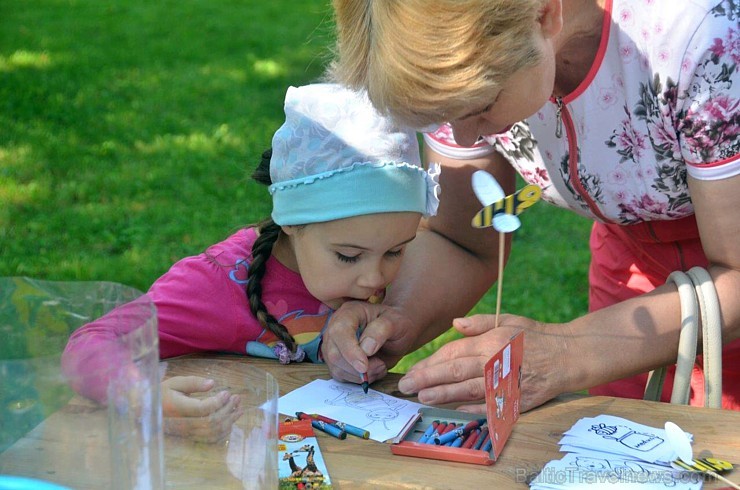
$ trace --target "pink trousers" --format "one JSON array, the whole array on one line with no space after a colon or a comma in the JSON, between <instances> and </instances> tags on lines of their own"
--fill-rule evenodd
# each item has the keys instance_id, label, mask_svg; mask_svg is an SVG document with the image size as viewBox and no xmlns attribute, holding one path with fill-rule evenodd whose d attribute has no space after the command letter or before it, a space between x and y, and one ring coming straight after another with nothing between
<instances>
[{"instance_id":1,"label":"pink trousers","mask_svg":"<svg viewBox=\"0 0 740 490\"><path fill-rule=\"evenodd\" d=\"M649 291L663 284L671 272L677 270L686 271L694 266L706 267L708 263L702 248L695 219L692 216L674 221L648 222L625 226L595 223L592 229L590 243L592 258L589 274L589 307L592 312ZM740 410L740 340L723 346L723 408ZM642 398L648 374L642 374L595 387L590 390L590 394L637 398ZM692 374L690 404L703 406L704 398L702 360L700 355L696 360ZM675 369L671 368L667 374L662 395L662 401L669 401Z\"/></svg>"}]
</instances>

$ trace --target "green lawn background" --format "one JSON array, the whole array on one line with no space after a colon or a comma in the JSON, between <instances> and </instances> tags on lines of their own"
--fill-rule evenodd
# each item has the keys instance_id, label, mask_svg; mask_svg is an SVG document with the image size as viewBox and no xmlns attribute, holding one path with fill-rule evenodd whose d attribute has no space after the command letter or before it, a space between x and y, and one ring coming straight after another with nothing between
<instances>
[{"instance_id":1,"label":"green lawn background","mask_svg":"<svg viewBox=\"0 0 740 490\"><path fill-rule=\"evenodd\" d=\"M282 104L286 87L317 81L331 56L333 25L328 0L184 0L180 1L4 0L0 5L0 276L24 276L52 280L102 280L118 282L144 290L179 258L198 253L240 227L268 216L271 204L265 188L249 180L249 175L283 119ZM522 216L523 226L515 235L515 246L505 277L502 310L556 323L586 312L588 221L540 202ZM399 372L455 335L449 332L399 363ZM495 311L494 287L473 310L478 313Z\"/></svg>"}]
</instances>

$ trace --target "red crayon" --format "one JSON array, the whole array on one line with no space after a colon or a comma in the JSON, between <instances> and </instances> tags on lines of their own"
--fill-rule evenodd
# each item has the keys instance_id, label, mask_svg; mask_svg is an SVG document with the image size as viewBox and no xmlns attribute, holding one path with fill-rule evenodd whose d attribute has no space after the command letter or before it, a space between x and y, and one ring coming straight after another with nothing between
<instances>
[{"instance_id":1,"label":"red crayon","mask_svg":"<svg viewBox=\"0 0 740 490\"><path fill-rule=\"evenodd\" d=\"M464 441L462 445L463 448L470 448L474 445L478 438L481 432L480 429L475 428L472 432L470 432Z\"/></svg>"},{"instance_id":2,"label":"red crayon","mask_svg":"<svg viewBox=\"0 0 740 490\"><path fill-rule=\"evenodd\" d=\"M443 432L444 432L448 424L446 423L448 422L440 422L437 426L432 436L439 435Z\"/></svg>"},{"instance_id":3,"label":"red crayon","mask_svg":"<svg viewBox=\"0 0 740 490\"><path fill-rule=\"evenodd\" d=\"M312 416L308 414L301 412L295 412L299 419L304 420L310 420L313 427L322 431L339 439L346 439L347 433L344 429L330 423L327 423Z\"/></svg>"},{"instance_id":4,"label":"red crayon","mask_svg":"<svg viewBox=\"0 0 740 490\"><path fill-rule=\"evenodd\" d=\"M441 435L434 440L435 444L446 445L450 444L458 437L465 437L473 430L479 427L485 423L487 419L478 419L469 422L463 426L460 424L453 430Z\"/></svg>"},{"instance_id":5,"label":"red crayon","mask_svg":"<svg viewBox=\"0 0 740 490\"><path fill-rule=\"evenodd\" d=\"M467 433L473 430L482 426L486 423L486 419L485 418L481 418L481 419L474 420L469 422L465 425L463 429L463 433Z\"/></svg>"},{"instance_id":6,"label":"red crayon","mask_svg":"<svg viewBox=\"0 0 740 490\"><path fill-rule=\"evenodd\" d=\"M451 422L439 436L432 441L437 444L441 437L450 438L444 445L450 446L457 436L456 433L457 428L459 427L457 423Z\"/></svg>"}]
</instances>

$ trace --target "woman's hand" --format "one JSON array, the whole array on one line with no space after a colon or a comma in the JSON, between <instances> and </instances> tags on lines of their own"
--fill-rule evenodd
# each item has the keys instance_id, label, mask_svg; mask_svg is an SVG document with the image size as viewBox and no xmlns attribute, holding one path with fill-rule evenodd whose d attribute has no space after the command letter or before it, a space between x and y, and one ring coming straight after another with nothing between
<instances>
[{"instance_id":1,"label":"woman's hand","mask_svg":"<svg viewBox=\"0 0 740 490\"><path fill-rule=\"evenodd\" d=\"M484 366L493 355L506 345L510 338L519 331L524 330L524 349L522 372L521 410L525 411L533 408L564 392L564 378L561 357L567 356L561 325L546 325L527 318L511 315L500 315L498 328L494 328L495 315L477 315L453 320L453 326L466 337L443 345L437 352L414 365L399 382L399 390L408 394L418 393L420 403L435 405L456 402L479 402L461 406L460 410L485 413L485 395Z\"/></svg>"},{"instance_id":2,"label":"woman's hand","mask_svg":"<svg viewBox=\"0 0 740 490\"><path fill-rule=\"evenodd\" d=\"M191 438L197 441L211 443L220 441L229 435L232 426L243 413L238 395L233 395L225 390L204 398L191 395L198 393L206 393L214 387L215 383L212 379L194 376L175 376L162 382L162 402L164 422L164 429L167 434Z\"/></svg>"},{"instance_id":3,"label":"woman's hand","mask_svg":"<svg viewBox=\"0 0 740 490\"><path fill-rule=\"evenodd\" d=\"M327 365L333 378L342 381L360 383L360 373L368 372L368 381L372 382L385 376L389 368L393 367L405 353L414 340L405 335L410 331L411 320L404 315L401 309L381 304L375 304L359 301L351 301L343 304L332 316L323 336L321 351L323 358ZM363 330L358 340L358 330Z\"/></svg>"}]
</instances>

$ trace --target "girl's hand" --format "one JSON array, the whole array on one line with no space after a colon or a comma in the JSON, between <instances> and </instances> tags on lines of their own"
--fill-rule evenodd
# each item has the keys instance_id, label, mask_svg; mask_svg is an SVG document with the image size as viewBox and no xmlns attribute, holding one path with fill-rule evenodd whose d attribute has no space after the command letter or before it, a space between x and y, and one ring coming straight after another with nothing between
<instances>
[{"instance_id":1,"label":"girl's hand","mask_svg":"<svg viewBox=\"0 0 740 490\"><path fill-rule=\"evenodd\" d=\"M382 304L373 304L361 301L352 301L343 304L332 316L323 336L321 352L333 378L342 381L360 383L360 373L367 372L370 383L385 376L389 368L395 365L406 352L410 339L406 338L410 321L402 314L401 310ZM358 330L362 330L359 340L357 334Z\"/></svg>"},{"instance_id":2,"label":"girl's hand","mask_svg":"<svg viewBox=\"0 0 740 490\"><path fill-rule=\"evenodd\" d=\"M232 426L243 413L238 395L233 395L226 391L222 391L207 397L196 397L191 395L198 393L205 393L212 389L216 383L211 379L194 376L176 376L165 380L161 383L162 393L162 403L165 434L191 438L197 441L211 443L220 441L230 434Z\"/></svg>"},{"instance_id":3,"label":"girl's hand","mask_svg":"<svg viewBox=\"0 0 740 490\"><path fill-rule=\"evenodd\" d=\"M562 378L563 366L557 355L567 352L559 340L563 338L557 325L546 325L527 318L511 315L500 315L498 328L494 328L495 315L476 315L454 320L453 325L465 338L449 342L432 355L414 365L399 382L399 390L408 394L418 393L420 403L435 405L456 402L478 402L457 408L471 412L485 412L485 396L484 365L519 331L524 330L524 349L522 372L521 410L525 411L533 408L560 394L563 385Z\"/></svg>"}]
</instances>

